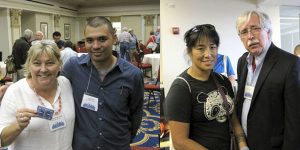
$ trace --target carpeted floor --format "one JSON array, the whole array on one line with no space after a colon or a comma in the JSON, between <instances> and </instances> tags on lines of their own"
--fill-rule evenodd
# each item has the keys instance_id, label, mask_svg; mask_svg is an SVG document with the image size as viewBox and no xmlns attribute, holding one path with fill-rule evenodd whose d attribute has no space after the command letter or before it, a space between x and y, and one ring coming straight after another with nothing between
<instances>
[{"instance_id":1,"label":"carpeted floor","mask_svg":"<svg viewBox=\"0 0 300 150\"><path fill-rule=\"evenodd\" d=\"M148 99L149 93L145 91L144 108L143 113L143 117L140 129L138 131L137 135L133 141L134 142L130 145L133 147L146 147L159 148L159 129L160 111L159 92L154 92L156 100L151 96L149 101ZM148 100L149 102L149 108L148 105Z\"/></svg>"}]
</instances>

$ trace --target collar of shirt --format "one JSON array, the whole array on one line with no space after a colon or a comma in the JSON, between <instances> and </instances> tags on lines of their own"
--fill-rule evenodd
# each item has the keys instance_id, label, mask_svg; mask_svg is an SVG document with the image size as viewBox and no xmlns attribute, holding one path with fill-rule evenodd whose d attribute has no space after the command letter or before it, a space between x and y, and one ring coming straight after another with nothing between
<instances>
[{"instance_id":1,"label":"collar of shirt","mask_svg":"<svg viewBox=\"0 0 300 150\"><path fill-rule=\"evenodd\" d=\"M271 43L271 41L263 50L261 54L259 56L255 56L256 64L258 70L259 65L260 66L261 66L270 47ZM249 53L246 59L248 63L249 66L250 64L250 67L252 63L252 59L253 55ZM251 57L251 61L250 63L250 59Z\"/></svg>"}]
</instances>

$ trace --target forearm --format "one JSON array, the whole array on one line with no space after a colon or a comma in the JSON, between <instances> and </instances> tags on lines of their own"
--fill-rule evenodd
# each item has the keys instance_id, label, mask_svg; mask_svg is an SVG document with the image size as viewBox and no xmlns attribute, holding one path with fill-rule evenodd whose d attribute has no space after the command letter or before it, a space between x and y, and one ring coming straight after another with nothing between
<instances>
[{"instance_id":1,"label":"forearm","mask_svg":"<svg viewBox=\"0 0 300 150\"><path fill-rule=\"evenodd\" d=\"M233 86L235 86L236 85L235 76L233 75L229 76L228 78Z\"/></svg>"},{"instance_id":2,"label":"forearm","mask_svg":"<svg viewBox=\"0 0 300 150\"><path fill-rule=\"evenodd\" d=\"M181 140L177 142L175 141L173 141L174 148L177 150L209 150L200 144L191 139L187 139L185 140Z\"/></svg>"},{"instance_id":3,"label":"forearm","mask_svg":"<svg viewBox=\"0 0 300 150\"><path fill-rule=\"evenodd\" d=\"M11 143L15 141L15 140L22 131L22 130L17 123L15 123L11 125L6 127L2 130L1 137L1 145L2 147L10 145Z\"/></svg>"},{"instance_id":4,"label":"forearm","mask_svg":"<svg viewBox=\"0 0 300 150\"><path fill-rule=\"evenodd\" d=\"M235 114L233 114L232 117L232 121L234 133L236 140L237 141L240 148L248 146L247 145L246 138L243 130L241 126L239 121L238 120Z\"/></svg>"}]
</instances>

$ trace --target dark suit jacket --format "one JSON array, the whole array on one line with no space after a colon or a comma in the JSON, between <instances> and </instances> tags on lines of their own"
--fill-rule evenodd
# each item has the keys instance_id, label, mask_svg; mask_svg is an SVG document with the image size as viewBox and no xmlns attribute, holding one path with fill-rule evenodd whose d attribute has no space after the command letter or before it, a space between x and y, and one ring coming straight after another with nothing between
<instances>
[{"instance_id":1,"label":"dark suit jacket","mask_svg":"<svg viewBox=\"0 0 300 150\"><path fill-rule=\"evenodd\" d=\"M293 55L278 48L272 43L266 55L257 81L248 115L247 126L247 142L250 150L300 150L300 59ZM246 58L249 53L245 53L242 57L239 58L237 71L238 73L238 85L239 89L237 93L237 111L239 119L241 119L242 110L244 99L244 92L247 75L247 63Z\"/></svg>"}]
</instances>

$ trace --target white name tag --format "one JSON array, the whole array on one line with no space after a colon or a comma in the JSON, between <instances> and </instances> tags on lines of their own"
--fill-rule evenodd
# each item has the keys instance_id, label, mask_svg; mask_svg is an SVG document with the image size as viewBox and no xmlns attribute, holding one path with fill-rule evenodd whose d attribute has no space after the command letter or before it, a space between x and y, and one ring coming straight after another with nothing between
<instances>
[{"instance_id":1,"label":"white name tag","mask_svg":"<svg viewBox=\"0 0 300 150\"><path fill-rule=\"evenodd\" d=\"M251 101L254 91L255 87L253 86L246 85L245 87L244 98L246 99L250 99Z\"/></svg>"},{"instance_id":2,"label":"white name tag","mask_svg":"<svg viewBox=\"0 0 300 150\"><path fill-rule=\"evenodd\" d=\"M62 128L65 128L66 126L66 122L64 116L63 117L62 113L58 115L53 117L51 121L49 121L49 127L51 132L58 130Z\"/></svg>"},{"instance_id":3,"label":"white name tag","mask_svg":"<svg viewBox=\"0 0 300 150\"><path fill-rule=\"evenodd\" d=\"M82 100L81 107L94 111L97 111L98 109L98 98L91 96L86 93L85 93Z\"/></svg>"}]
</instances>

